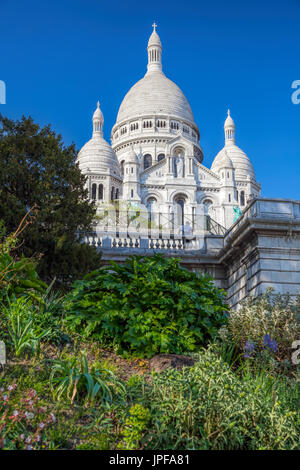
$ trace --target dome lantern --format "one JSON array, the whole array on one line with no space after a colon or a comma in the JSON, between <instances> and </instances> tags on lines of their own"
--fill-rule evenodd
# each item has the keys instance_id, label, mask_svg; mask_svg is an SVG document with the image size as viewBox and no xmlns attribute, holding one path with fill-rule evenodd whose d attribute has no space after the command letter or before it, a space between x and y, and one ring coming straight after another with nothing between
<instances>
[{"instance_id":1,"label":"dome lantern","mask_svg":"<svg viewBox=\"0 0 300 470\"><path fill-rule=\"evenodd\" d=\"M148 52L148 64L147 68L148 72L158 71L162 71L162 63L161 59L162 51L162 47L161 42L159 36L156 31L156 27L157 27L156 23L154 22L152 26L153 26L153 31L149 39L148 44L147 50Z\"/></svg>"},{"instance_id":2,"label":"dome lantern","mask_svg":"<svg viewBox=\"0 0 300 470\"><path fill-rule=\"evenodd\" d=\"M104 118L100 108L100 103L98 100L97 105L97 107L93 115L93 138L98 137L96 136L103 137L103 128Z\"/></svg>"},{"instance_id":3,"label":"dome lantern","mask_svg":"<svg viewBox=\"0 0 300 470\"><path fill-rule=\"evenodd\" d=\"M227 117L224 124L225 138L225 145L230 145L235 143L235 125L233 119L232 119L230 114L230 110L228 109L227 113Z\"/></svg>"}]
</instances>

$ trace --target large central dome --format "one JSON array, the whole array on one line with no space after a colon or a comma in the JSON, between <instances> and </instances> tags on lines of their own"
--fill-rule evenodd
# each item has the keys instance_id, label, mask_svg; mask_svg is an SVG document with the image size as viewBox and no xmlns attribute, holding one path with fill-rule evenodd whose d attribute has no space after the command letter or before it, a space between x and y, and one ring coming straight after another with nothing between
<instances>
[{"instance_id":1,"label":"large central dome","mask_svg":"<svg viewBox=\"0 0 300 470\"><path fill-rule=\"evenodd\" d=\"M194 123L193 113L190 105L183 93L177 85L166 77L162 71L155 71L150 73L149 72L131 88L124 98L119 110L117 118L117 124L130 118L145 115L165 114L173 117L177 117Z\"/></svg>"},{"instance_id":2,"label":"large central dome","mask_svg":"<svg viewBox=\"0 0 300 470\"><path fill-rule=\"evenodd\" d=\"M120 106L117 118L117 124L132 118L150 115L167 115L194 123L193 113L190 105L187 99L177 85L165 76L162 71L161 58L161 53L162 49L160 40L155 28L148 42L148 70L145 76L140 80L129 90Z\"/></svg>"}]
</instances>

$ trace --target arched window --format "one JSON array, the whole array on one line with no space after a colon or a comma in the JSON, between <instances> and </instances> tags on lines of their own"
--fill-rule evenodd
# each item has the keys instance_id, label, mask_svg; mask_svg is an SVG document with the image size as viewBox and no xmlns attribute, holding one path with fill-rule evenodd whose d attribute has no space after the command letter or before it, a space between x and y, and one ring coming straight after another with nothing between
<instances>
[{"instance_id":1,"label":"arched window","mask_svg":"<svg viewBox=\"0 0 300 470\"><path fill-rule=\"evenodd\" d=\"M124 167L125 161L123 161L125 160L121 161L120 168L121 166L121 174L123 177L124 173Z\"/></svg>"},{"instance_id":2,"label":"arched window","mask_svg":"<svg viewBox=\"0 0 300 470\"><path fill-rule=\"evenodd\" d=\"M92 185L92 199L95 200L96 200L97 186L94 182Z\"/></svg>"},{"instance_id":3,"label":"arched window","mask_svg":"<svg viewBox=\"0 0 300 470\"><path fill-rule=\"evenodd\" d=\"M134 196L134 192L132 188L131 190L131 198L135 197Z\"/></svg>"},{"instance_id":4,"label":"arched window","mask_svg":"<svg viewBox=\"0 0 300 470\"><path fill-rule=\"evenodd\" d=\"M152 158L150 154L146 154L144 157L144 170L148 168L152 165Z\"/></svg>"},{"instance_id":5,"label":"arched window","mask_svg":"<svg viewBox=\"0 0 300 470\"><path fill-rule=\"evenodd\" d=\"M133 131L138 129L138 123L133 123L132 125L131 123L130 129Z\"/></svg>"},{"instance_id":6,"label":"arched window","mask_svg":"<svg viewBox=\"0 0 300 470\"><path fill-rule=\"evenodd\" d=\"M204 209L204 213L205 215L209 215L210 211L211 208L213 204L211 200L210 199L206 199L203 201Z\"/></svg>"},{"instance_id":7,"label":"arched window","mask_svg":"<svg viewBox=\"0 0 300 470\"><path fill-rule=\"evenodd\" d=\"M117 188L115 194L115 199L117 199L118 201L119 197L119 188Z\"/></svg>"},{"instance_id":8,"label":"arched window","mask_svg":"<svg viewBox=\"0 0 300 470\"><path fill-rule=\"evenodd\" d=\"M103 184L99 184L98 189L98 199L101 200L103 199Z\"/></svg>"},{"instance_id":9,"label":"arched window","mask_svg":"<svg viewBox=\"0 0 300 470\"><path fill-rule=\"evenodd\" d=\"M184 212L185 200L184 198L179 196L175 200L175 213L176 215L175 222L177 225L177 227L176 227L181 233L182 227L184 224Z\"/></svg>"},{"instance_id":10,"label":"arched window","mask_svg":"<svg viewBox=\"0 0 300 470\"><path fill-rule=\"evenodd\" d=\"M154 221L156 208L157 201L154 197L150 197L147 201L147 204L146 204L148 212L148 220L151 224L152 221Z\"/></svg>"},{"instance_id":11,"label":"arched window","mask_svg":"<svg viewBox=\"0 0 300 470\"><path fill-rule=\"evenodd\" d=\"M112 186L111 193L111 201L114 201L115 192L115 188L113 187Z\"/></svg>"},{"instance_id":12,"label":"arched window","mask_svg":"<svg viewBox=\"0 0 300 470\"><path fill-rule=\"evenodd\" d=\"M241 191L240 196L240 202L241 206L244 206L245 204L245 192L243 191Z\"/></svg>"},{"instance_id":13,"label":"arched window","mask_svg":"<svg viewBox=\"0 0 300 470\"><path fill-rule=\"evenodd\" d=\"M160 161L164 159L165 158L165 154L159 154L157 158L158 161Z\"/></svg>"}]
</instances>

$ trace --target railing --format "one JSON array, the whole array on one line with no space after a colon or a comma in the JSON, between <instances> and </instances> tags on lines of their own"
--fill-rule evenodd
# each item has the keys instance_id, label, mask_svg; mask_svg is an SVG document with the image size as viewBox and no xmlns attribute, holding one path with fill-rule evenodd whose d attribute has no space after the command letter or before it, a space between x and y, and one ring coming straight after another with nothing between
<instances>
[{"instance_id":1,"label":"railing","mask_svg":"<svg viewBox=\"0 0 300 470\"><path fill-rule=\"evenodd\" d=\"M190 216L184 215L184 224L176 224L176 219L178 222L178 214L152 213L132 211L104 211L98 217L98 222L94 231L84 235L83 240L87 244L103 250L108 249L120 249L118 248L149 250L202 250L205 244L205 236L224 236L225 232L225 228L212 219L207 215L194 215Z\"/></svg>"},{"instance_id":2,"label":"railing","mask_svg":"<svg viewBox=\"0 0 300 470\"><path fill-rule=\"evenodd\" d=\"M83 242L88 244L88 245L103 249L121 249L119 248L150 250L189 250L201 250L205 245L204 238L197 238L190 240L183 238L162 239L160 238L137 238L123 237L103 236L92 233L88 233L83 238Z\"/></svg>"},{"instance_id":3,"label":"railing","mask_svg":"<svg viewBox=\"0 0 300 470\"><path fill-rule=\"evenodd\" d=\"M225 228L206 214L181 214L175 213L149 212L132 209L127 211L119 210L112 211L104 210L98 214L97 226L95 228L97 233L107 233L111 234L115 233L118 237L122 235L129 235L131 238L135 236L139 237L160 238L166 239L180 237L184 236L184 231L188 231L192 236L191 238L208 234L219 236L223 236L227 232Z\"/></svg>"}]
</instances>

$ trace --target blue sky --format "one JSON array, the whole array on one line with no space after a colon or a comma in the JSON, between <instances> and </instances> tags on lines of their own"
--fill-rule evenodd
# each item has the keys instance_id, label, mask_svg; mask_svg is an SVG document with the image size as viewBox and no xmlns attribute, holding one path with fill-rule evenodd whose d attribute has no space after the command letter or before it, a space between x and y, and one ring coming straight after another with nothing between
<instances>
[{"instance_id":1,"label":"blue sky","mask_svg":"<svg viewBox=\"0 0 300 470\"><path fill-rule=\"evenodd\" d=\"M204 2L200 0L105 1L97 0L38 0L0 0L0 34L1 46L0 79L7 83L7 103L0 106L0 112L12 118L20 118L22 114L30 115L42 125L50 123L55 131L61 134L66 144L74 142L79 149L91 136L91 116L99 98L105 119L104 128L107 141L122 99L130 87L145 74L147 60L146 47L154 19L158 24L158 30L163 46L163 68L167 76L179 85L189 100L200 131L205 164L209 168L215 155L224 146L223 123L229 106L236 125L237 143L250 157L254 165L257 177L262 185L262 196L300 199L300 106L292 103L292 82L300 79L300 0L242 2L233 0Z\"/></svg>"}]
</instances>

